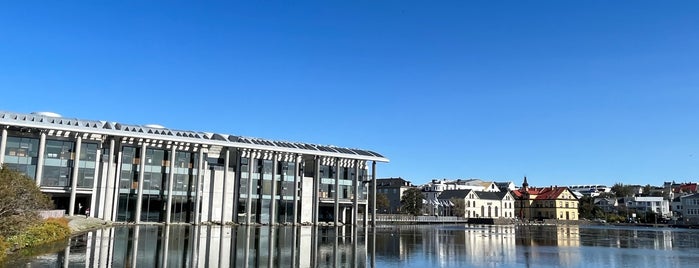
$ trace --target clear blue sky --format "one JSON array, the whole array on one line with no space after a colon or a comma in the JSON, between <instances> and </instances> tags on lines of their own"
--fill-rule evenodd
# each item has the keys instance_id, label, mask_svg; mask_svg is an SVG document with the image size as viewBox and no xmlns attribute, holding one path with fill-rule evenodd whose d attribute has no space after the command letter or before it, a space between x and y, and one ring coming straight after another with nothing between
<instances>
[{"instance_id":1,"label":"clear blue sky","mask_svg":"<svg viewBox=\"0 0 699 268\"><path fill-rule=\"evenodd\" d=\"M0 110L19 112L52 111L68 117L138 124L158 123L171 128L370 149L386 155L392 162L378 165L379 177L402 177L419 184L434 178L478 178L517 182L526 175L532 185L599 183L660 184L664 181L699 181L699 4L695 1L250 1L254 4L241 4L132 1L10 1L0 4Z\"/></svg>"}]
</instances>

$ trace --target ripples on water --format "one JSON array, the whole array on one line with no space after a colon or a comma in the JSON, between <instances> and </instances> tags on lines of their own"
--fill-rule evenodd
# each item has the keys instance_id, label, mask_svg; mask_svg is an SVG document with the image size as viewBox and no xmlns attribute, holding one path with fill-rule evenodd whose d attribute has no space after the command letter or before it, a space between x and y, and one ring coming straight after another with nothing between
<instances>
[{"instance_id":1,"label":"ripples on water","mask_svg":"<svg viewBox=\"0 0 699 268\"><path fill-rule=\"evenodd\" d=\"M699 230L598 226L580 226L571 225L549 226L392 225L371 229L347 227L330 228L298 227L235 227L174 225L170 226L121 226L91 232L75 237L68 242L58 243L44 248L48 253L29 258L12 257L5 267L269 267L660 267L697 267L699 263Z\"/></svg>"}]
</instances>

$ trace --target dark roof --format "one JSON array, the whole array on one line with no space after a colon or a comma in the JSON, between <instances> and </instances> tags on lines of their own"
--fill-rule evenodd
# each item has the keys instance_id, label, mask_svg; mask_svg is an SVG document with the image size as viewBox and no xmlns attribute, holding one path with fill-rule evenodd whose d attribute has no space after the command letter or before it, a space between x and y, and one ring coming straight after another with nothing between
<instances>
[{"instance_id":1,"label":"dark roof","mask_svg":"<svg viewBox=\"0 0 699 268\"><path fill-rule=\"evenodd\" d=\"M412 184L411 182L404 179L400 177L396 178L381 178L377 179L377 186L380 187L396 187L411 186Z\"/></svg>"},{"instance_id":2,"label":"dark roof","mask_svg":"<svg viewBox=\"0 0 699 268\"><path fill-rule=\"evenodd\" d=\"M480 199L491 200L502 200L505 196L508 193L506 192L492 192L480 191L476 191L476 193L479 197Z\"/></svg>"},{"instance_id":3,"label":"dark roof","mask_svg":"<svg viewBox=\"0 0 699 268\"><path fill-rule=\"evenodd\" d=\"M443 200L449 200L453 198L462 199L463 199L472 191L469 189L467 190L448 190L442 191L442 193L436 198Z\"/></svg>"}]
</instances>

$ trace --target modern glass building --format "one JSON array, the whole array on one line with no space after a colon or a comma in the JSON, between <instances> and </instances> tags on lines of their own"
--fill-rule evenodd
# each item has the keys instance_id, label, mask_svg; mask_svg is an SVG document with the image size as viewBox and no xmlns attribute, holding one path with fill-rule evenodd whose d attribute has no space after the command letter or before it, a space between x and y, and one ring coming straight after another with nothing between
<instances>
[{"instance_id":1,"label":"modern glass building","mask_svg":"<svg viewBox=\"0 0 699 268\"><path fill-rule=\"evenodd\" d=\"M111 221L124 222L277 224L316 224L327 221L336 225L374 222L376 162L388 162L387 158L373 151L303 143L276 141L215 133L173 130L157 125L132 125L113 122L64 118L57 114L44 112L27 114L0 111L0 163L17 170L34 179L43 192L50 194L58 209L65 209L68 215L85 214Z\"/></svg>"}]
</instances>

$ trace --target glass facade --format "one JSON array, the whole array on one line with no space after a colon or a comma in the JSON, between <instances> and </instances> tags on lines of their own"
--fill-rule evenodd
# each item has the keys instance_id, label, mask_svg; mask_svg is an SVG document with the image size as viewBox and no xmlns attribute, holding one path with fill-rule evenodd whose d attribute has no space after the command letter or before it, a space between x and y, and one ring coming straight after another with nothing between
<instances>
[{"instance_id":1,"label":"glass facade","mask_svg":"<svg viewBox=\"0 0 699 268\"><path fill-rule=\"evenodd\" d=\"M236 217L237 215L237 223L244 223L245 219L246 205L248 193L248 183L250 167L249 162L249 158L240 157L240 170L236 172L240 172L238 177L239 179L238 183L239 187L239 191L238 208L237 207L238 214L233 216Z\"/></svg>"},{"instance_id":2,"label":"glass facade","mask_svg":"<svg viewBox=\"0 0 699 268\"><path fill-rule=\"evenodd\" d=\"M319 195L320 199L333 199L335 196L335 178L334 180L335 172L335 166L321 165L320 168L320 180Z\"/></svg>"},{"instance_id":3,"label":"glass facade","mask_svg":"<svg viewBox=\"0 0 699 268\"><path fill-rule=\"evenodd\" d=\"M270 210L272 202L274 201L272 197L273 173L273 160L258 160L258 169L260 172L259 176L262 179L258 181L258 196L261 196L259 203L260 206L257 214L258 216L259 223L267 224L271 223L270 220ZM255 178L255 174L253 174L253 179ZM253 185L257 185L254 182Z\"/></svg>"},{"instance_id":4,"label":"glass facade","mask_svg":"<svg viewBox=\"0 0 699 268\"><path fill-rule=\"evenodd\" d=\"M50 187L70 187L73 168L75 165L75 142L62 140L47 140L44 155L44 159L41 186ZM94 183L98 144L94 143L82 143L78 167L77 188L92 188Z\"/></svg>"},{"instance_id":5,"label":"glass facade","mask_svg":"<svg viewBox=\"0 0 699 268\"><path fill-rule=\"evenodd\" d=\"M159 149L147 148L145 156L143 183L142 204L140 208L141 214L140 221L147 222L165 222L167 209L168 181L170 170L170 151ZM192 222L194 209L194 199L196 191L196 182L198 159L195 153L185 152L176 152L173 172L174 179L172 183L171 222ZM135 221L135 214L138 192L140 165L140 154L141 148L129 147L124 147L122 152L122 165L120 181L117 221Z\"/></svg>"},{"instance_id":6,"label":"glass facade","mask_svg":"<svg viewBox=\"0 0 699 268\"><path fill-rule=\"evenodd\" d=\"M98 144L94 143L86 143L84 141L81 145L79 166L77 180L78 178L77 185L78 188L92 188L94 184L95 180L95 172L97 157Z\"/></svg>"},{"instance_id":7,"label":"glass facade","mask_svg":"<svg viewBox=\"0 0 699 268\"><path fill-rule=\"evenodd\" d=\"M194 212L194 200L196 187L196 182L198 159L195 153L179 151L175 153L175 158L174 179L172 187L171 218L171 222L192 222L192 216ZM167 195L167 188L165 191L165 195Z\"/></svg>"},{"instance_id":8,"label":"glass facade","mask_svg":"<svg viewBox=\"0 0 699 268\"><path fill-rule=\"evenodd\" d=\"M279 161L277 167L276 175L277 191L277 219L278 223L289 223L293 222L293 218L294 196L298 197L298 193L294 191L294 177L296 166L295 162L287 162Z\"/></svg>"},{"instance_id":9,"label":"glass facade","mask_svg":"<svg viewBox=\"0 0 699 268\"><path fill-rule=\"evenodd\" d=\"M74 142L70 141L52 140L46 140L46 144L44 156L44 163L41 184L41 186L56 187L69 187L71 184L71 178L74 155Z\"/></svg>"},{"instance_id":10,"label":"glass facade","mask_svg":"<svg viewBox=\"0 0 699 268\"><path fill-rule=\"evenodd\" d=\"M121 169L119 180L119 194L117 215L116 220L124 222L131 221L135 221L135 210L137 195L136 191L138 187L138 168L140 161L140 148L124 146L122 150Z\"/></svg>"},{"instance_id":11,"label":"glass facade","mask_svg":"<svg viewBox=\"0 0 699 268\"><path fill-rule=\"evenodd\" d=\"M355 175L355 169L353 168L341 167L339 177L339 187L338 191L339 199L345 199L346 201L354 199L354 191L353 182Z\"/></svg>"},{"instance_id":12,"label":"glass facade","mask_svg":"<svg viewBox=\"0 0 699 268\"><path fill-rule=\"evenodd\" d=\"M39 144L39 138L21 137L16 137L8 136L7 141L4 160L4 164L8 167L17 171L33 179L36 177L36 169L38 160Z\"/></svg>"}]
</instances>

